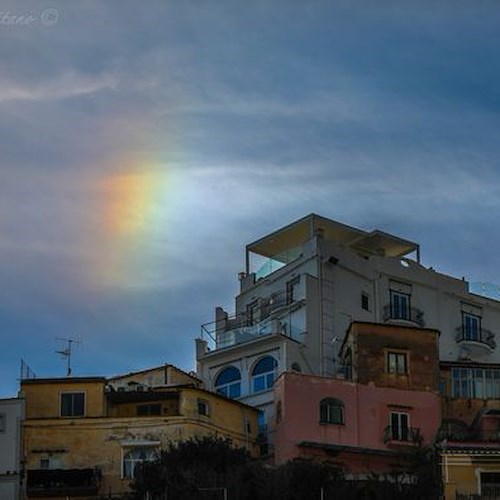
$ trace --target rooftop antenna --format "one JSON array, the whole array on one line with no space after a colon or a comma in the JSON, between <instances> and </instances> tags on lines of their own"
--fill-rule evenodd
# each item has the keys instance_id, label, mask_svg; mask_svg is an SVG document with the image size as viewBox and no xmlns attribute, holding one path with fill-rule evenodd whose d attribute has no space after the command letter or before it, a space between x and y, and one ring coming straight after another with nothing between
<instances>
[{"instance_id":1,"label":"rooftop antenna","mask_svg":"<svg viewBox=\"0 0 500 500\"><path fill-rule=\"evenodd\" d=\"M71 360L72 350L73 344L79 345L81 343L79 339L65 338L56 337L57 340L63 341L67 343L66 348L61 350L56 351L56 353L60 354L63 359L67 358L67 377L71 376L72 371L71 366Z\"/></svg>"}]
</instances>

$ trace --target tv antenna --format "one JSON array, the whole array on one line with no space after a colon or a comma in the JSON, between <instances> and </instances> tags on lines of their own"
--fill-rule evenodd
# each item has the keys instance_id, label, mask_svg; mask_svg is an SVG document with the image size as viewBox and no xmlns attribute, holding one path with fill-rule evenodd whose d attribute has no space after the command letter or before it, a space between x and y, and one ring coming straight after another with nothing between
<instances>
[{"instance_id":1,"label":"tv antenna","mask_svg":"<svg viewBox=\"0 0 500 500\"><path fill-rule=\"evenodd\" d=\"M82 342L78 339L56 337L56 339L67 343L66 348L61 350L57 350L56 353L60 354L62 358L67 360L67 375L68 377L72 374L71 364L71 360L73 344L79 345Z\"/></svg>"}]
</instances>

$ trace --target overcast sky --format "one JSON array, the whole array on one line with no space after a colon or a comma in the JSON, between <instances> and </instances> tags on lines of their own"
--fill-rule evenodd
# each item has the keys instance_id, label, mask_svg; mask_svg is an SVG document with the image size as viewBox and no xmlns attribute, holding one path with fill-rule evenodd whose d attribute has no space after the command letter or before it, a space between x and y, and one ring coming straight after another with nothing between
<instances>
[{"instance_id":1,"label":"overcast sky","mask_svg":"<svg viewBox=\"0 0 500 500\"><path fill-rule=\"evenodd\" d=\"M169 362L189 371L194 368L194 341L201 324L212 320L216 304L232 309L238 272L243 269L245 244L311 212L368 230L378 228L420 243L423 263L443 272L475 281L500 282L500 139L500 3L496 1L275 0L37 1L0 1L0 323L3 346L0 352L0 397L16 395L19 363L23 357L39 377L65 376L65 362L54 352L65 347L56 337L82 339L73 356L73 375L111 375Z\"/></svg>"}]
</instances>

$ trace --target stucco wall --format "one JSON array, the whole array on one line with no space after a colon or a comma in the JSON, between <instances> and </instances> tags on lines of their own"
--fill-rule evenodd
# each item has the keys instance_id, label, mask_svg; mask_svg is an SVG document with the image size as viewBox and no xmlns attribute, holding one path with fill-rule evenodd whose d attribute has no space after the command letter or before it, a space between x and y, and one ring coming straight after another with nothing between
<instances>
[{"instance_id":1,"label":"stucco wall","mask_svg":"<svg viewBox=\"0 0 500 500\"><path fill-rule=\"evenodd\" d=\"M180 390L179 416L171 417L151 417L117 418L113 417L73 418L35 418L35 409L40 407L46 412L46 408L38 403L37 399L48 396L47 392L59 393L58 385L49 384L43 392L31 393L28 401L33 404L34 408L29 408L31 417L25 421L23 446L27 469L39 469L41 459L50 459L55 466L65 469L97 467L102 471L101 494L118 493L126 490L129 481L121 478L122 470L122 459L124 451L136 443L159 443L164 446L171 442L187 439L191 437L211 435L231 439L235 446L247 447L252 454L258 453L256 442L258 431L258 411L241 404L222 398L203 390L184 388ZM208 406L208 415L200 415L198 411L198 402L201 398Z\"/></svg>"},{"instance_id":2,"label":"stucco wall","mask_svg":"<svg viewBox=\"0 0 500 500\"><path fill-rule=\"evenodd\" d=\"M47 380L39 379L27 380L22 382L21 390L26 402L26 418L54 418L60 416L61 406L61 393L85 392L85 416L90 417L102 417L105 413L105 404L104 395L105 379L101 379L86 381L75 379L49 379Z\"/></svg>"},{"instance_id":3,"label":"stucco wall","mask_svg":"<svg viewBox=\"0 0 500 500\"><path fill-rule=\"evenodd\" d=\"M440 400L438 395L429 392L409 391L356 384L352 382L321 377L292 374L284 374L277 382L275 388L276 404L281 406L281 419L276 428L276 462L281 463L301 454L298 444L303 441L385 450L395 449L384 442L384 430L390 423L390 411L404 412L410 415L410 426L419 428L423 438L423 444L431 444L440 422ZM343 401L345 425L328 424L320 424L320 400L326 397L338 398Z\"/></svg>"}]
</instances>

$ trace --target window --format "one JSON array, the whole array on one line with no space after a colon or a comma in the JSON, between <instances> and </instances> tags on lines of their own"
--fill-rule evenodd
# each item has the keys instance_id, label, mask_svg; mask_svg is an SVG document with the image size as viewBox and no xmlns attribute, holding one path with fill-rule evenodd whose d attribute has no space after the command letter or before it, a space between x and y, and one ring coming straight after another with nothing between
<instances>
[{"instance_id":1,"label":"window","mask_svg":"<svg viewBox=\"0 0 500 500\"><path fill-rule=\"evenodd\" d=\"M402 292L391 290L390 295L391 319L399 319L410 320L410 295Z\"/></svg>"},{"instance_id":2,"label":"window","mask_svg":"<svg viewBox=\"0 0 500 500\"><path fill-rule=\"evenodd\" d=\"M265 412L261 411L259 411L258 418L258 424L259 432L263 433L267 433L267 420Z\"/></svg>"},{"instance_id":3,"label":"window","mask_svg":"<svg viewBox=\"0 0 500 500\"><path fill-rule=\"evenodd\" d=\"M453 398L484 399L493 399L500 398L500 369L460 368L452 368L451 373L451 389Z\"/></svg>"},{"instance_id":4,"label":"window","mask_svg":"<svg viewBox=\"0 0 500 500\"><path fill-rule=\"evenodd\" d=\"M257 443L259 444L260 452L261 456L267 455L269 451L268 433L267 418L266 414L262 411L260 411L258 417L258 427L259 435L258 433Z\"/></svg>"},{"instance_id":5,"label":"window","mask_svg":"<svg viewBox=\"0 0 500 500\"><path fill-rule=\"evenodd\" d=\"M462 327L463 339L473 341L479 341L481 336L481 320L480 316L479 316L465 312L462 312Z\"/></svg>"},{"instance_id":6,"label":"window","mask_svg":"<svg viewBox=\"0 0 500 500\"><path fill-rule=\"evenodd\" d=\"M406 413L395 412L391 412L390 417L390 439L397 441L409 441L409 415Z\"/></svg>"},{"instance_id":7,"label":"window","mask_svg":"<svg viewBox=\"0 0 500 500\"><path fill-rule=\"evenodd\" d=\"M391 439L401 441L407 441L409 434L409 424L408 426L409 419L409 415L406 413L395 412L391 412Z\"/></svg>"},{"instance_id":8,"label":"window","mask_svg":"<svg viewBox=\"0 0 500 500\"><path fill-rule=\"evenodd\" d=\"M137 408L137 416L142 416L140 417L149 416L157 416L161 415L161 404L157 403L155 404L148 404L138 405Z\"/></svg>"},{"instance_id":9,"label":"window","mask_svg":"<svg viewBox=\"0 0 500 500\"><path fill-rule=\"evenodd\" d=\"M352 380L353 378L353 370L352 351L350 347L346 349L346 351L341 362L341 368L347 380Z\"/></svg>"},{"instance_id":10,"label":"window","mask_svg":"<svg viewBox=\"0 0 500 500\"><path fill-rule=\"evenodd\" d=\"M298 276L293 279L287 282L286 285L286 300L287 304L290 304L298 300L297 292L298 286L300 282L300 276Z\"/></svg>"},{"instance_id":11,"label":"window","mask_svg":"<svg viewBox=\"0 0 500 500\"><path fill-rule=\"evenodd\" d=\"M56 456L52 455L52 456L40 458L39 463L39 468L44 470L53 469L60 469L61 467L61 460L59 456Z\"/></svg>"},{"instance_id":12,"label":"window","mask_svg":"<svg viewBox=\"0 0 500 500\"><path fill-rule=\"evenodd\" d=\"M272 388L276 376L277 366L277 361L273 357L269 356L265 356L258 361L254 367L252 371L252 382L253 392L257 392L265 390Z\"/></svg>"},{"instance_id":13,"label":"window","mask_svg":"<svg viewBox=\"0 0 500 500\"><path fill-rule=\"evenodd\" d=\"M216 378L215 385L216 392L230 398L236 398L240 397L241 393L241 376L240 371L235 367L231 366L223 369Z\"/></svg>"},{"instance_id":14,"label":"window","mask_svg":"<svg viewBox=\"0 0 500 500\"><path fill-rule=\"evenodd\" d=\"M258 323L259 305L259 301L255 301L247 305L247 321L249 327Z\"/></svg>"},{"instance_id":15,"label":"window","mask_svg":"<svg viewBox=\"0 0 500 500\"><path fill-rule=\"evenodd\" d=\"M498 498L500 495L500 472L480 472L481 490L481 497L488 498Z\"/></svg>"},{"instance_id":16,"label":"window","mask_svg":"<svg viewBox=\"0 0 500 500\"><path fill-rule=\"evenodd\" d=\"M387 352L387 369L388 373L397 374L406 374L408 369L407 357L407 353L395 352Z\"/></svg>"},{"instance_id":17,"label":"window","mask_svg":"<svg viewBox=\"0 0 500 500\"><path fill-rule=\"evenodd\" d=\"M122 465L123 469L123 478L133 479L135 477L136 467L141 463L154 460L156 453L156 447L135 447L124 452Z\"/></svg>"},{"instance_id":18,"label":"window","mask_svg":"<svg viewBox=\"0 0 500 500\"><path fill-rule=\"evenodd\" d=\"M85 392L77 392L73 393L61 393L61 417L83 417L85 414Z\"/></svg>"},{"instance_id":19,"label":"window","mask_svg":"<svg viewBox=\"0 0 500 500\"><path fill-rule=\"evenodd\" d=\"M4 413L0 413L0 433L5 433L6 431L6 414Z\"/></svg>"},{"instance_id":20,"label":"window","mask_svg":"<svg viewBox=\"0 0 500 500\"><path fill-rule=\"evenodd\" d=\"M321 400L320 405L320 423L337 424L344 424L344 405L342 401L338 399L334 398L326 398Z\"/></svg>"},{"instance_id":21,"label":"window","mask_svg":"<svg viewBox=\"0 0 500 500\"><path fill-rule=\"evenodd\" d=\"M369 295L363 292L362 291L361 298L361 306L363 310L369 311L370 309L369 299Z\"/></svg>"},{"instance_id":22,"label":"window","mask_svg":"<svg viewBox=\"0 0 500 500\"><path fill-rule=\"evenodd\" d=\"M202 399L198 399L197 403L198 411L199 415L208 416L209 414L209 405L207 400Z\"/></svg>"}]
</instances>

